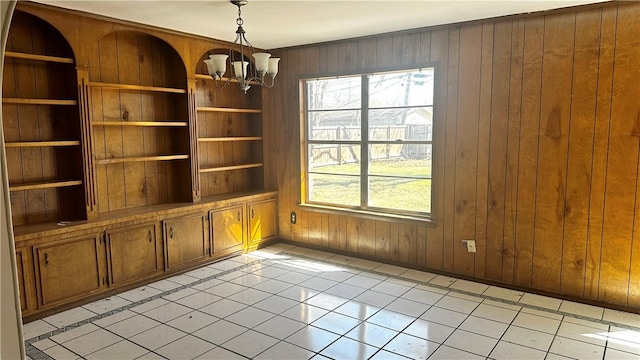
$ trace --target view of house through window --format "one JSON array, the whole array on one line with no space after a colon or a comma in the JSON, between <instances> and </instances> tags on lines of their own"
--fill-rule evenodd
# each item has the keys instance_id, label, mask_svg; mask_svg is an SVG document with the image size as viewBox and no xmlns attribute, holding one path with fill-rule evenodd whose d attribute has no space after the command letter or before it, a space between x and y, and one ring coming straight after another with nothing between
<instances>
[{"instance_id":1,"label":"view of house through window","mask_svg":"<svg viewBox=\"0 0 640 360\"><path fill-rule=\"evenodd\" d=\"M363 209L387 213L428 215L431 211L431 200L434 71L433 67L420 69L304 80L305 122L305 147L303 156L306 173L303 199L305 203Z\"/></svg>"}]
</instances>

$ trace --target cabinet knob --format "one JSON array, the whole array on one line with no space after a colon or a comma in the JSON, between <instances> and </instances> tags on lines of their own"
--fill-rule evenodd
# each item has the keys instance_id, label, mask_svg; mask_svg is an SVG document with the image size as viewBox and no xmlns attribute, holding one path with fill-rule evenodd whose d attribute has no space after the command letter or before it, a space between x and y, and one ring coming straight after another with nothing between
<instances>
[{"instance_id":1,"label":"cabinet knob","mask_svg":"<svg viewBox=\"0 0 640 360\"><path fill-rule=\"evenodd\" d=\"M45 263L45 267L48 267L49 265L49 257L48 253L45 253L44 256Z\"/></svg>"},{"instance_id":2,"label":"cabinet knob","mask_svg":"<svg viewBox=\"0 0 640 360\"><path fill-rule=\"evenodd\" d=\"M174 235L173 229L174 228L170 227L169 232L169 237L172 238L173 238L173 233Z\"/></svg>"},{"instance_id":3,"label":"cabinet knob","mask_svg":"<svg viewBox=\"0 0 640 360\"><path fill-rule=\"evenodd\" d=\"M148 232L148 238L149 242L152 242L152 233L150 229Z\"/></svg>"},{"instance_id":4,"label":"cabinet knob","mask_svg":"<svg viewBox=\"0 0 640 360\"><path fill-rule=\"evenodd\" d=\"M237 219L239 223L241 220L241 215L239 210L237 213Z\"/></svg>"},{"instance_id":5,"label":"cabinet knob","mask_svg":"<svg viewBox=\"0 0 640 360\"><path fill-rule=\"evenodd\" d=\"M254 213L254 209L251 209L251 218L253 219L255 215Z\"/></svg>"}]
</instances>

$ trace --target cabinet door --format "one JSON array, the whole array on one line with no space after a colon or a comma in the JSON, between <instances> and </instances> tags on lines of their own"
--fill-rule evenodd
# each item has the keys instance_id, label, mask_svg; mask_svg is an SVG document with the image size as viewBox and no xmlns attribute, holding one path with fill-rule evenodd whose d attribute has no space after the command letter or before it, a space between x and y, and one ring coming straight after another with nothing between
<instances>
[{"instance_id":1,"label":"cabinet door","mask_svg":"<svg viewBox=\"0 0 640 360\"><path fill-rule=\"evenodd\" d=\"M252 203L248 204L249 222L249 246L254 247L258 245L260 241L268 239L277 236L276 213L276 200L267 200L267 201Z\"/></svg>"},{"instance_id":2,"label":"cabinet door","mask_svg":"<svg viewBox=\"0 0 640 360\"><path fill-rule=\"evenodd\" d=\"M100 260L99 252L100 248L100 236L96 234L83 236L55 242L34 246L34 257L36 261L36 273L40 306L46 306L80 297L89 295L101 289L106 283L102 269L103 264Z\"/></svg>"},{"instance_id":3,"label":"cabinet door","mask_svg":"<svg viewBox=\"0 0 640 360\"><path fill-rule=\"evenodd\" d=\"M239 206L225 210L212 212L211 211L210 216L212 223L212 232L213 252L215 255L233 252L234 251L242 250L244 245L243 210L243 206Z\"/></svg>"},{"instance_id":4,"label":"cabinet door","mask_svg":"<svg viewBox=\"0 0 640 360\"><path fill-rule=\"evenodd\" d=\"M106 231L108 263L110 278L112 284L117 284L128 281L151 275L156 272L161 271L162 262L161 249L157 242L156 223L113 230Z\"/></svg>"},{"instance_id":5,"label":"cabinet door","mask_svg":"<svg viewBox=\"0 0 640 360\"><path fill-rule=\"evenodd\" d=\"M209 235L207 219L207 215L194 215L185 217L167 220L163 221L163 231L166 253L166 268L169 269L180 265L199 261L209 256Z\"/></svg>"},{"instance_id":6,"label":"cabinet door","mask_svg":"<svg viewBox=\"0 0 640 360\"><path fill-rule=\"evenodd\" d=\"M31 310L37 309L36 308L37 299L35 293L35 284L33 280L33 267L32 258L30 254L30 248L24 247L19 247L15 249L16 257L16 262L19 290L19 294L21 309L23 314L27 314Z\"/></svg>"}]
</instances>

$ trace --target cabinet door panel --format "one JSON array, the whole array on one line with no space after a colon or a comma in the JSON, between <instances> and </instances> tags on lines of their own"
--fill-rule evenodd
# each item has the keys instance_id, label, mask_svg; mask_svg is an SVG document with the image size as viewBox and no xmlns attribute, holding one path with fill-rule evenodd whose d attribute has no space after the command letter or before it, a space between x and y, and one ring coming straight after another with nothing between
<instances>
[{"instance_id":1,"label":"cabinet door panel","mask_svg":"<svg viewBox=\"0 0 640 360\"><path fill-rule=\"evenodd\" d=\"M106 232L110 277L112 283L116 284L146 276L161 270L161 254L157 243L156 228L156 224L149 224L136 227L114 230Z\"/></svg>"},{"instance_id":2,"label":"cabinet door panel","mask_svg":"<svg viewBox=\"0 0 640 360\"><path fill-rule=\"evenodd\" d=\"M243 208L242 205L237 207L221 211L211 212L213 238L212 236L214 254L220 254L233 251L242 250L244 243L243 212Z\"/></svg>"},{"instance_id":3,"label":"cabinet door panel","mask_svg":"<svg viewBox=\"0 0 640 360\"><path fill-rule=\"evenodd\" d=\"M100 262L98 257L99 243L99 235L80 237L63 242L59 242L34 246L34 256L37 261L37 270L40 300L40 305L49 305L56 302L82 295L88 295L93 292L99 290L102 285Z\"/></svg>"},{"instance_id":4,"label":"cabinet door panel","mask_svg":"<svg viewBox=\"0 0 640 360\"><path fill-rule=\"evenodd\" d=\"M172 219L163 221L166 252L166 265L167 269L180 265L200 260L208 256L209 252L208 240L209 242L207 219L207 215L198 215Z\"/></svg>"},{"instance_id":5,"label":"cabinet door panel","mask_svg":"<svg viewBox=\"0 0 640 360\"><path fill-rule=\"evenodd\" d=\"M249 230L250 242L251 244L259 242L275 236L277 235L276 214L276 200L269 200L263 202L253 203L248 205L249 217Z\"/></svg>"},{"instance_id":6,"label":"cabinet door panel","mask_svg":"<svg viewBox=\"0 0 640 360\"><path fill-rule=\"evenodd\" d=\"M16 261L17 273L19 289L19 294L21 310L24 312L29 308L29 304L26 291L28 284L25 279L25 264L27 260L28 254L26 248L16 248Z\"/></svg>"}]
</instances>

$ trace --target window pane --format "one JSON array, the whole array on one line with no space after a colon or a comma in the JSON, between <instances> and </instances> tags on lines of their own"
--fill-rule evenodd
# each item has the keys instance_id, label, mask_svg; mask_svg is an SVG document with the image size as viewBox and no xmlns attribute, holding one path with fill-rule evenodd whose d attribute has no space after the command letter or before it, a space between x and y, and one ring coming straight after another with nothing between
<instances>
[{"instance_id":1,"label":"window pane","mask_svg":"<svg viewBox=\"0 0 640 360\"><path fill-rule=\"evenodd\" d=\"M308 161L308 170L316 172L325 172L335 174L345 174L360 175L360 145L332 144L310 144L308 147L309 160Z\"/></svg>"},{"instance_id":2,"label":"window pane","mask_svg":"<svg viewBox=\"0 0 640 360\"><path fill-rule=\"evenodd\" d=\"M420 71L386 73L369 75L369 107L374 108L385 107L408 106L433 105L434 73L434 68L427 68Z\"/></svg>"},{"instance_id":3,"label":"window pane","mask_svg":"<svg viewBox=\"0 0 640 360\"><path fill-rule=\"evenodd\" d=\"M432 161L430 156L430 145L404 145L404 147L409 147L418 146L429 147L426 151L409 158L401 156L393 159L384 158L374 159L374 149L371 150L369 168L368 170L370 175L408 176L418 176L431 177L432 171L431 167ZM384 145L373 145L372 148L375 146L386 146Z\"/></svg>"},{"instance_id":4,"label":"window pane","mask_svg":"<svg viewBox=\"0 0 640 360\"><path fill-rule=\"evenodd\" d=\"M307 87L307 105L309 110L344 109L357 109L361 107L361 76L355 76L353 77L347 77L306 81Z\"/></svg>"},{"instance_id":5,"label":"window pane","mask_svg":"<svg viewBox=\"0 0 640 360\"><path fill-rule=\"evenodd\" d=\"M369 199L368 203L370 207L376 207L418 212L430 212L431 194L431 180L390 178L386 177L369 176Z\"/></svg>"},{"instance_id":6,"label":"window pane","mask_svg":"<svg viewBox=\"0 0 640 360\"><path fill-rule=\"evenodd\" d=\"M369 139L374 141L377 140L415 140L432 141L432 115L433 107L420 107L416 108L369 110Z\"/></svg>"},{"instance_id":7,"label":"window pane","mask_svg":"<svg viewBox=\"0 0 640 360\"><path fill-rule=\"evenodd\" d=\"M355 206L360 206L360 176L354 176L319 174L310 173L308 180L309 187L308 192L310 202L316 202Z\"/></svg>"},{"instance_id":8,"label":"window pane","mask_svg":"<svg viewBox=\"0 0 640 360\"><path fill-rule=\"evenodd\" d=\"M361 138L361 111L356 110L354 111L316 111L308 113L308 125L309 133L308 135L310 140L336 140L359 141Z\"/></svg>"}]
</instances>

